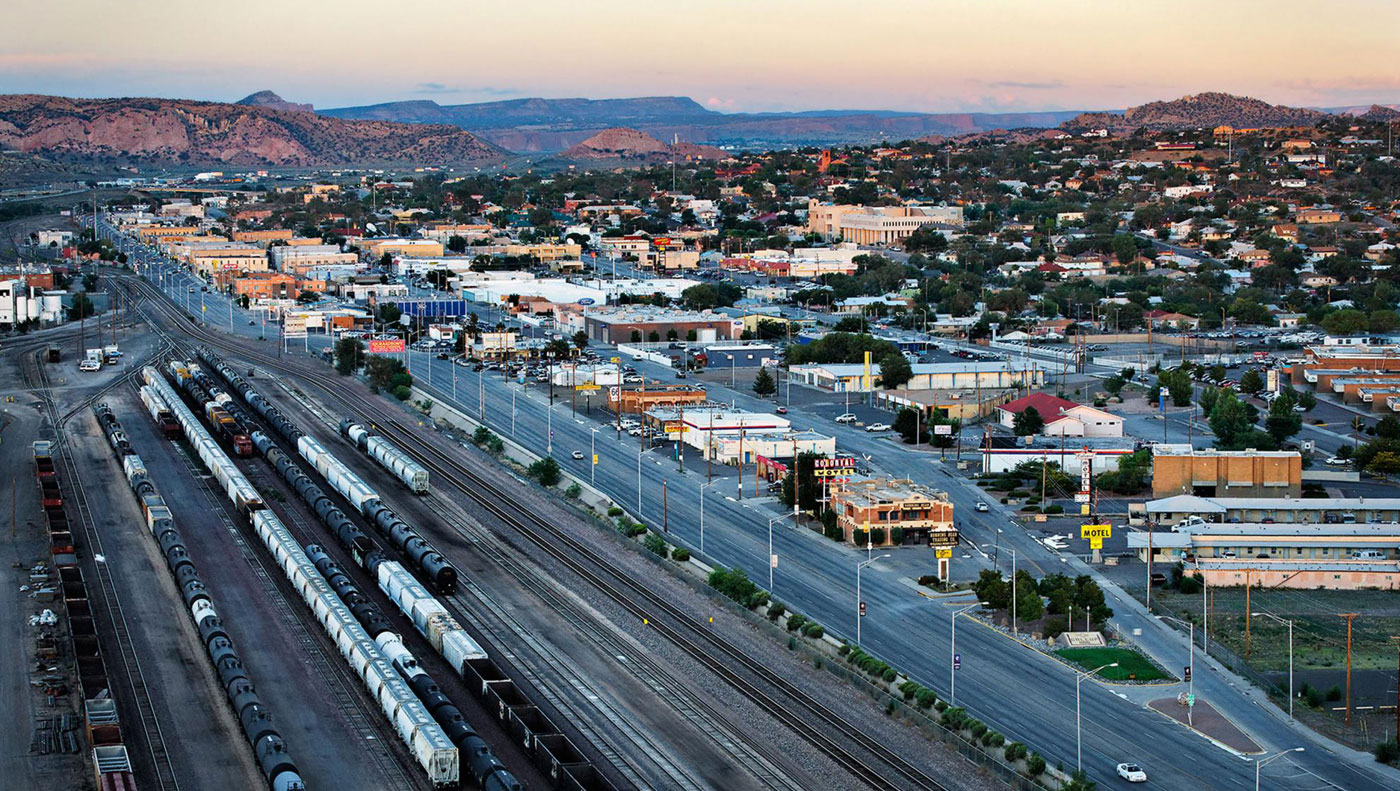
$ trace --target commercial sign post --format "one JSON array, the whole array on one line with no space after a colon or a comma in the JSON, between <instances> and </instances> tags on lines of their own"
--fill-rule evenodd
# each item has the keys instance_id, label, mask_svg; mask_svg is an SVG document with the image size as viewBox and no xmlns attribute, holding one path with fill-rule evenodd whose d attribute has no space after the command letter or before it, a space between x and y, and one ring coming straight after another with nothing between
<instances>
[{"instance_id":1,"label":"commercial sign post","mask_svg":"<svg viewBox=\"0 0 1400 791\"><path fill-rule=\"evenodd\" d=\"M373 338L369 340L368 348L368 352L374 354L400 354L405 352L405 341L401 338Z\"/></svg>"},{"instance_id":2,"label":"commercial sign post","mask_svg":"<svg viewBox=\"0 0 1400 791\"><path fill-rule=\"evenodd\" d=\"M1103 547L1103 540L1111 537L1111 525L1105 524L1086 524L1081 526L1081 538L1088 539L1090 543L1090 547L1093 552L1092 562L1096 564L1102 561L1099 554Z\"/></svg>"}]
</instances>

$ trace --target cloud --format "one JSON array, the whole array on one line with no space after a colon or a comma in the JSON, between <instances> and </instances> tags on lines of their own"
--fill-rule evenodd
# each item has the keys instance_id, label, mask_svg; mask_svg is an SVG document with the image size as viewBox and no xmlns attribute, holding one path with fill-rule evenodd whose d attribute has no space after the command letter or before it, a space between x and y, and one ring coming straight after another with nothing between
<instances>
[{"instance_id":1,"label":"cloud","mask_svg":"<svg viewBox=\"0 0 1400 791\"><path fill-rule=\"evenodd\" d=\"M424 94L450 94L461 93L460 89L450 87L440 82L419 82L415 89L415 93Z\"/></svg>"},{"instance_id":2,"label":"cloud","mask_svg":"<svg viewBox=\"0 0 1400 791\"><path fill-rule=\"evenodd\" d=\"M1027 90L1052 90L1065 87L1065 83L1061 81L1048 81L1042 82L1024 81L1003 80L984 83L989 87L996 88L1011 88Z\"/></svg>"},{"instance_id":3,"label":"cloud","mask_svg":"<svg viewBox=\"0 0 1400 791\"><path fill-rule=\"evenodd\" d=\"M705 100L705 105L712 109L721 109L732 110L736 108L737 104L735 100L731 98L722 98L711 96Z\"/></svg>"}]
</instances>

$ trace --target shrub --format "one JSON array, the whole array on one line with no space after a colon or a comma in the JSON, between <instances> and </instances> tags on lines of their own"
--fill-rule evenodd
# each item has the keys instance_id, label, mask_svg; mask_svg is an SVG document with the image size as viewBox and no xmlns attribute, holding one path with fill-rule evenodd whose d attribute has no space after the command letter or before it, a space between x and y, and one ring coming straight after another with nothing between
<instances>
[{"instance_id":1,"label":"shrub","mask_svg":"<svg viewBox=\"0 0 1400 791\"><path fill-rule=\"evenodd\" d=\"M912 700L916 694L919 688L919 684L911 680L907 680L899 685L899 689L905 700Z\"/></svg>"},{"instance_id":2,"label":"shrub","mask_svg":"<svg viewBox=\"0 0 1400 791\"><path fill-rule=\"evenodd\" d=\"M767 591L759 590L749 599L745 606L749 609L753 609L759 606L766 605L769 601L769 594Z\"/></svg>"},{"instance_id":3,"label":"shrub","mask_svg":"<svg viewBox=\"0 0 1400 791\"><path fill-rule=\"evenodd\" d=\"M835 541L842 542L846 539L843 529L837 524L827 525L823 524L823 535L827 538Z\"/></svg>"},{"instance_id":4,"label":"shrub","mask_svg":"<svg viewBox=\"0 0 1400 791\"><path fill-rule=\"evenodd\" d=\"M1003 753L1004 760L1008 762L1015 762L1019 757L1018 750L1025 747L1018 742L1011 742L1006 744Z\"/></svg>"},{"instance_id":5,"label":"shrub","mask_svg":"<svg viewBox=\"0 0 1400 791\"><path fill-rule=\"evenodd\" d=\"M1039 753L1033 752L1026 758L1026 770L1029 776L1033 778L1037 777L1044 773L1046 769L1046 763L1044 758Z\"/></svg>"},{"instance_id":6,"label":"shrub","mask_svg":"<svg viewBox=\"0 0 1400 791\"><path fill-rule=\"evenodd\" d=\"M581 494L581 486L579 483L575 482L565 489L564 495L570 499L577 499Z\"/></svg>"},{"instance_id":7,"label":"shrub","mask_svg":"<svg viewBox=\"0 0 1400 791\"><path fill-rule=\"evenodd\" d=\"M1033 505L1025 505L1018 509L1022 512L1037 512L1040 510L1039 506Z\"/></svg>"},{"instance_id":8,"label":"shrub","mask_svg":"<svg viewBox=\"0 0 1400 791\"><path fill-rule=\"evenodd\" d=\"M982 737L983 746L994 747L999 747L1004 744L1005 740L1003 735L996 731L990 731Z\"/></svg>"},{"instance_id":9,"label":"shrub","mask_svg":"<svg viewBox=\"0 0 1400 791\"><path fill-rule=\"evenodd\" d=\"M618 506L613 505L609 507L607 511L607 516L612 517L616 517L621 515L624 513L623 509Z\"/></svg>"},{"instance_id":10,"label":"shrub","mask_svg":"<svg viewBox=\"0 0 1400 791\"><path fill-rule=\"evenodd\" d=\"M979 739L989 731L988 726L981 722L976 720L972 720L969 725L969 729L974 739Z\"/></svg>"},{"instance_id":11,"label":"shrub","mask_svg":"<svg viewBox=\"0 0 1400 791\"><path fill-rule=\"evenodd\" d=\"M647 535L643 541L644 547L658 556L665 557L667 553L667 542L658 534L652 533Z\"/></svg>"},{"instance_id":12,"label":"shrub","mask_svg":"<svg viewBox=\"0 0 1400 791\"><path fill-rule=\"evenodd\" d=\"M903 544L905 530L901 527L892 527L890 533L890 540L892 544L897 546Z\"/></svg>"},{"instance_id":13,"label":"shrub","mask_svg":"<svg viewBox=\"0 0 1400 791\"><path fill-rule=\"evenodd\" d=\"M918 578L918 584L929 587L935 587L939 586L941 581L936 575L923 575Z\"/></svg>"},{"instance_id":14,"label":"shrub","mask_svg":"<svg viewBox=\"0 0 1400 791\"><path fill-rule=\"evenodd\" d=\"M1329 702L1335 702L1341 700L1342 696L1342 691L1339 685L1334 685L1326 692L1326 700Z\"/></svg>"},{"instance_id":15,"label":"shrub","mask_svg":"<svg viewBox=\"0 0 1400 791\"><path fill-rule=\"evenodd\" d=\"M478 426L474 431L472 437L473 442L478 445L484 445L494 434L485 426Z\"/></svg>"},{"instance_id":16,"label":"shrub","mask_svg":"<svg viewBox=\"0 0 1400 791\"><path fill-rule=\"evenodd\" d=\"M548 487L553 486L558 483L561 477L561 473L558 463L551 457L547 457L531 464L527 470L527 474L538 481L542 485Z\"/></svg>"},{"instance_id":17,"label":"shrub","mask_svg":"<svg viewBox=\"0 0 1400 791\"><path fill-rule=\"evenodd\" d=\"M1062 616L1056 616L1048 619L1045 624L1045 637L1049 639L1057 637L1068 629L1068 623L1066 618Z\"/></svg>"},{"instance_id":18,"label":"shrub","mask_svg":"<svg viewBox=\"0 0 1400 791\"><path fill-rule=\"evenodd\" d=\"M485 447L490 453L498 455L504 453L504 441L498 436L492 436L487 442Z\"/></svg>"},{"instance_id":19,"label":"shrub","mask_svg":"<svg viewBox=\"0 0 1400 791\"><path fill-rule=\"evenodd\" d=\"M678 547L672 551L672 559L677 562L685 562L689 560L691 556L691 552L688 548Z\"/></svg>"},{"instance_id":20,"label":"shrub","mask_svg":"<svg viewBox=\"0 0 1400 791\"><path fill-rule=\"evenodd\" d=\"M937 712L943 713L948 708L948 704L944 700L940 699L936 699L934 703L934 707Z\"/></svg>"},{"instance_id":21,"label":"shrub","mask_svg":"<svg viewBox=\"0 0 1400 791\"><path fill-rule=\"evenodd\" d=\"M838 656L845 657L849 654L851 650L851 646L847 643L843 643L838 649Z\"/></svg>"},{"instance_id":22,"label":"shrub","mask_svg":"<svg viewBox=\"0 0 1400 791\"><path fill-rule=\"evenodd\" d=\"M1182 594L1194 594L1200 592L1201 588L1201 584L1192 577L1183 577L1180 582L1179 589Z\"/></svg>"},{"instance_id":23,"label":"shrub","mask_svg":"<svg viewBox=\"0 0 1400 791\"><path fill-rule=\"evenodd\" d=\"M800 629L807 622L807 618L805 616L798 613L792 613L789 617L786 624L787 630L791 632Z\"/></svg>"},{"instance_id":24,"label":"shrub","mask_svg":"<svg viewBox=\"0 0 1400 791\"><path fill-rule=\"evenodd\" d=\"M938 700L936 694L933 690L925 688L920 688L916 694L915 703L921 709L927 709L933 706Z\"/></svg>"},{"instance_id":25,"label":"shrub","mask_svg":"<svg viewBox=\"0 0 1400 791\"><path fill-rule=\"evenodd\" d=\"M887 682L893 682L897 677L898 673L894 668L886 666L883 671L882 676L883 680Z\"/></svg>"},{"instance_id":26,"label":"shrub","mask_svg":"<svg viewBox=\"0 0 1400 791\"><path fill-rule=\"evenodd\" d=\"M824 625L812 622L803 630L804 635L813 640L819 640L823 638L825 633Z\"/></svg>"},{"instance_id":27,"label":"shrub","mask_svg":"<svg viewBox=\"0 0 1400 791\"><path fill-rule=\"evenodd\" d=\"M774 601L770 605L767 611L767 617L771 620L775 620L785 614L787 610L786 606L781 602ZM842 646L847 648L847 646Z\"/></svg>"},{"instance_id":28,"label":"shrub","mask_svg":"<svg viewBox=\"0 0 1400 791\"><path fill-rule=\"evenodd\" d=\"M1397 745L1397 739L1392 740L1379 743L1374 747L1374 755L1377 762L1388 764L1392 763L1400 759L1400 746Z\"/></svg>"},{"instance_id":29,"label":"shrub","mask_svg":"<svg viewBox=\"0 0 1400 791\"><path fill-rule=\"evenodd\" d=\"M1307 703L1310 707L1315 709L1321 706L1323 701L1323 697L1319 690L1311 687L1307 687L1304 692L1304 696Z\"/></svg>"},{"instance_id":30,"label":"shrub","mask_svg":"<svg viewBox=\"0 0 1400 791\"><path fill-rule=\"evenodd\" d=\"M409 387L404 385L397 386L392 392L395 398L400 401L407 401L411 396L411 391Z\"/></svg>"},{"instance_id":31,"label":"shrub","mask_svg":"<svg viewBox=\"0 0 1400 791\"><path fill-rule=\"evenodd\" d=\"M763 594L763 601L767 601L767 594L760 591L756 585L748 579L746 572L742 569L727 569L718 565L710 574L707 580L709 585L736 602L751 609L757 605L756 601L761 593Z\"/></svg>"},{"instance_id":32,"label":"shrub","mask_svg":"<svg viewBox=\"0 0 1400 791\"><path fill-rule=\"evenodd\" d=\"M882 528L872 528L869 532L869 539L872 545L876 546L883 545L885 540L885 530Z\"/></svg>"},{"instance_id":33,"label":"shrub","mask_svg":"<svg viewBox=\"0 0 1400 791\"><path fill-rule=\"evenodd\" d=\"M943 711L942 724L950 730L957 732L963 730L968 720L965 710L960 707L952 707Z\"/></svg>"},{"instance_id":34,"label":"shrub","mask_svg":"<svg viewBox=\"0 0 1400 791\"><path fill-rule=\"evenodd\" d=\"M1050 514L1064 514L1064 507L1061 505L1055 504L1047 506L1044 510L1045 513Z\"/></svg>"}]
</instances>

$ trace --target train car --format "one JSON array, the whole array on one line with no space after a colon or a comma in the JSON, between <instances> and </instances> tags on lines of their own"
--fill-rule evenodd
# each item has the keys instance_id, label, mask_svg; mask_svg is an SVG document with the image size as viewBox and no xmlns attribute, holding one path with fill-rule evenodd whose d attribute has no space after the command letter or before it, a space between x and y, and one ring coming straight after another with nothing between
<instances>
[{"instance_id":1,"label":"train car","mask_svg":"<svg viewBox=\"0 0 1400 791\"><path fill-rule=\"evenodd\" d=\"M372 434L362 425L347 417L341 420L339 428L342 435L408 486L414 493L425 494L429 491L429 475L427 470L415 461L406 453L381 436Z\"/></svg>"}]
</instances>

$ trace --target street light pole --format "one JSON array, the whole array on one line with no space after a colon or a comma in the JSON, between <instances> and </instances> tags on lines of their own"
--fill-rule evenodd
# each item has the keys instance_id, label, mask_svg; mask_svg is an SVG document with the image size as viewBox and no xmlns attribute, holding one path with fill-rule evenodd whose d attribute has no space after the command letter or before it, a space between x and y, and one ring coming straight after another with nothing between
<instances>
[{"instance_id":1,"label":"street light pole","mask_svg":"<svg viewBox=\"0 0 1400 791\"><path fill-rule=\"evenodd\" d=\"M1300 747L1282 751L1272 756L1256 761L1256 776L1255 791L1259 791L1260 787L1260 778L1262 766L1291 752L1304 752L1304 748Z\"/></svg>"},{"instance_id":2,"label":"street light pole","mask_svg":"<svg viewBox=\"0 0 1400 791\"><path fill-rule=\"evenodd\" d=\"M857 617L856 621L857 627L857 647L861 646L861 623L864 613L862 610L861 587L861 572L865 567L870 565L876 560L890 557L889 553L864 561L858 562L856 576L857 588L856 586Z\"/></svg>"},{"instance_id":3,"label":"street light pole","mask_svg":"<svg viewBox=\"0 0 1400 791\"><path fill-rule=\"evenodd\" d=\"M595 473L597 464L596 445L596 434L602 427L596 427L591 429L590 438L590 484L595 483Z\"/></svg>"},{"instance_id":4,"label":"street light pole","mask_svg":"<svg viewBox=\"0 0 1400 791\"><path fill-rule=\"evenodd\" d=\"M1250 617L1266 617L1286 625L1288 629L1289 649L1289 718L1293 721L1294 683L1294 664L1293 619L1284 619L1269 612L1251 612Z\"/></svg>"},{"instance_id":5,"label":"street light pole","mask_svg":"<svg viewBox=\"0 0 1400 791\"><path fill-rule=\"evenodd\" d=\"M1076 679L1076 770L1082 770L1081 698L1080 687L1084 679L1110 667L1117 667L1119 663L1115 662L1090 671L1079 672Z\"/></svg>"}]
</instances>

